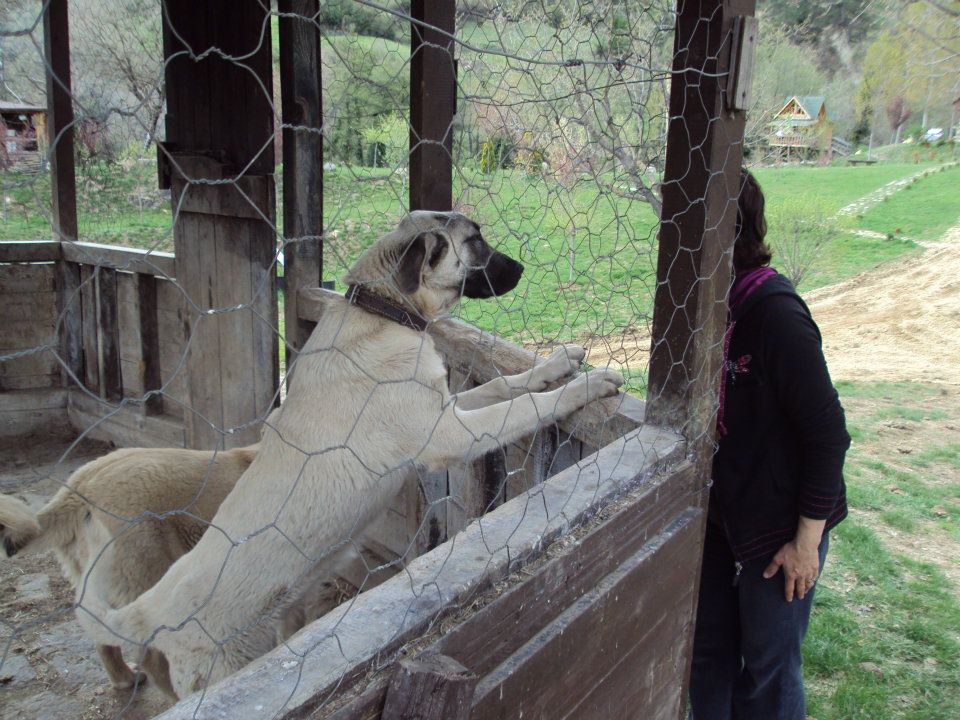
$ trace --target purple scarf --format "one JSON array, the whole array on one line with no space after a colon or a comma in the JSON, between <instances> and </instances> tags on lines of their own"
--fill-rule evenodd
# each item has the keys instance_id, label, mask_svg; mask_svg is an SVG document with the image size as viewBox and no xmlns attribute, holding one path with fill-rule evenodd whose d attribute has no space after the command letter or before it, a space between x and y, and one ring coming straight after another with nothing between
<instances>
[{"instance_id":1,"label":"purple scarf","mask_svg":"<svg viewBox=\"0 0 960 720\"><path fill-rule=\"evenodd\" d=\"M717 417L718 436L722 437L728 433L723 421L727 375L729 371L729 350L733 332L737 321L732 319L742 305L765 281L778 273L770 267L758 267L741 272L735 276L729 295L728 305L729 311L727 328L724 336L721 372L721 378Z\"/></svg>"}]
</instances>

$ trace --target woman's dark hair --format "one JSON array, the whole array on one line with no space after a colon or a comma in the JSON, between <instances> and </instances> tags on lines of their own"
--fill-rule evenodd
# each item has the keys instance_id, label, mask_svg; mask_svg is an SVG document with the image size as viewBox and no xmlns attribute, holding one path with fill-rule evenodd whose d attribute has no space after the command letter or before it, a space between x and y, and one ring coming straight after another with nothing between
<instances>
[{"instance_id":1,"label":"woman's dark hair","mask_svg":"<svg viewBox=\"0 0 960 720\"><path fill-rule=\"evenodd\" d=\"M735 271L768 265L771 261L772 253L764 241L767 229L764 215L765 199L762 190L753 175L747 169L741 169L733 263Z\"/></svg>"}]
</instances>

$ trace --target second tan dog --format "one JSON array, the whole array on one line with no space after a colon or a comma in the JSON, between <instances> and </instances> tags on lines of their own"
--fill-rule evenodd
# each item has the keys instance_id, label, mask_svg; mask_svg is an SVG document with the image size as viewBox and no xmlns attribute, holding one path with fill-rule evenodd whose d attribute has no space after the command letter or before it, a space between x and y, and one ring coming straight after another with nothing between
<instances>
[{"instance_id":1,"label":"second tan dog","mask_svg":"<svg viewBox=\"0 0 960 720\"><path fill-rule=\"evenodd\" d=\"M113 608L130 603L159 580L173 562L196 545L220 505L255 458L258 445L216 453L181 449L122 449L83 465L42 509L35 513L24 502L9 496L0 496L0 537L8 557L19 554L53 551L79 599L85 589ZM97 652L115 689L130 688L141 678L124 662L120 646L97 644ZM141 667L159 688L175 699L165 656L152 647L143 652Z\"/></svg>"}]
</instances>

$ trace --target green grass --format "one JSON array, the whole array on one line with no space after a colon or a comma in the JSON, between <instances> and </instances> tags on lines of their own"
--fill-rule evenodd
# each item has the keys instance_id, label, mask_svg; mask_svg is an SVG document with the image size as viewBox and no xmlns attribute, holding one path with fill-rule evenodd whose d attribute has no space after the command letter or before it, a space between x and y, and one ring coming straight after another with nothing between
<instances>
[{"instance_id":1,"label":"green grass","mask_svg":"<svg viewBox=\"0 0 960 720\"><path fill-rule=\"evenodd\" d=\"M817 167L791 166L776 168L757 168L755 174L762 187L771 212L775 212L780 203L789 198L801 196L821 201L827 209L836 211L890 182L912 174L922 169L913 164L901 163L880 163L870 166Z\"/></svg>"},{"instance_id":2,"label":"green grass","mask_svg":"<svg viewBox=\"0 0 960 720\"><path fill-rule=\"evenodd\" d=\"M916 180L899 192L868 210L860 220L860 227L887 235L920 240L934 240L960 220L960 166L952 166Z\"/></svg>"},{"instance_id":3,"label":"green grass","mask_svg":"<svg viewBox=\"0 0 960 720\"><path fill-rule=\"evenodd\" d=\"M891 552L871 529L856 519L848 519L833 532L825 579L820 584L815 601L815 609L804 651L808 693L808 714L820 720L867 718L871 720L951 720L960 714L960 646L956 630L960 625L960 605L942 571L930 564L917 562ZM842 578L849 587L839 591L840 583L828 578Z\"/></svg>"},{"instance_id":4,"label":"green grass","mask_svg":"<svg viewBox=\"0 0 960 720\"><path fill-rule=\"evenodd\" d=\"M949 542L960 548L960 485L949 480L960 466L960 443L943 440L960 417L951 389L909 382L865 383L837 382L854 440L845 468L851 516L833 531L825 574L818 587L812 619L804 649L809 715L820 720L945 720L960 717L960 594L956 585L916 547L937 546L941 558L951 556Z\"/></svg>"},{"instance_id":5,"label":"green grass","mask_svg":"<svg viewBox=\"0 0 960 720\"><path fill-rule=\"evenodd\" d=\"M521 258L527 269L517 291L493 302L464 304L462 317L510 339L532 343L624 334L648 327L655 284L656 220L649 206L637 199L605 193L589 177L571 178L565 185L514 169L484 175L469 164L457 168L454 194L460 206L484 225L486 235L506 252ZM157 194L152 160L127 160L124 165L91 164L78 170L79 237L84 240L170 250L172 245L170 204ZM372 239L391 228L406 206L407 178L390 170L342 167L325 175L325 275L337 280ZM914 173L917 165L891 163L865 167L793 167L757 169L772 214L793 197L815 198L832 212L893 180ZM917 237L927 237L956 221L960 208L949 182L960 170L933 174L863 216L862 222L880 225L894 216ZM877 240L842 233L828 244L801 290L833 283L918 249L909 239ZM31 239L48 237L49 177L8 175L0 177L5 194L12 199L0 224L0 239ZM368 38L369 52L390 52L390 42ZM614 186L629 188L627 178L606 177ZM920 207L908 201L922 196L926 202Z\"/></svg>"}]
</instances>

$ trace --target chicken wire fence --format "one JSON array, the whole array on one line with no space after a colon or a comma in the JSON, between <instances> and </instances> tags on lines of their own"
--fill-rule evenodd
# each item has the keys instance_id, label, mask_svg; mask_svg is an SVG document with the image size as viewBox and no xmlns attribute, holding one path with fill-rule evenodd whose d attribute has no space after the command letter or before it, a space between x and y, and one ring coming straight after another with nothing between
<instances>
[{"instance_id":1,"label":"chicken wire fence","mask_svg":"<svg viewBox=\"0 0 960 720\"><path fill-rule=\"evenodd\" d=\"M281 644L305 667L320 656L348 661L354 604L378 583L406 589L406 615L416 615L430 596L443 601L427 613L429 628L478 601L488 583L452 599L438 579L459 561L456 537L477 517L511 501L547 535L567 505L538 490L540 480L570 466L597 467L593 453L625 431L636 398L654 402L661 388L647 388L655 295L695 344L708 337L702 358L719 355L722 338L709 335L701 315L686 314L691 293L657 286L657 251L667 147L672 66L686 47L676 40L674 2L464 2L456 8L454 32L432 26L403 2L328 2L305 14L253 1L229 20L195 14L198 24L251 23L254 42L241 48L192 41L181 3L73 1L70 6L72 83L63 84L43 38L48 2L16 4L3 19L1 93L17 93L4 115L2 238L10 241L0 277L9 319L0 351L0 388L21 399L70 390L60 406L20 403L42 422L21 430L65 436L63 453L30 479L10 472L3 488L39 507L61 486L56 503L80 497L80 521L54 550L76 592L75 604L4 605L1 673L19 654L39 658L38 633L73 612L97 646L124 645L127 662L139 662L153 682L127 675L122 661L102 659L112 682L134 685L102 707L114 716L139 717L163 708L141 698L167 671L179 698L201 690L191 709L203 708L208 687ZM332 295L319 295L301 321L320 324L305 349L292 339L290 257L305 246L322 247L322 278L342 293L345 275L428 321L426 334L378 316L392 345L378 347L351 324L372 322ZM283 117L278 25L285 20L318 31L323 123L309 126ZM186 157L170 129L203 122L164 77L176 62L211 74L211 105L227 104L236 116L266 106L265 133L210 127L211 153ZM455 114L439 137L422 137L412 118L411 27L436 31L422 48L441 49L456 75ZM623 375L623 392L591 417L570 408L563 388L537 406L530 432L509 434L506 427L525 412L524 398L582 376L600 383L607 364ZM452 159L451 208L409 221L411 185L431 182L430 169L411 167L417 151L439 147ZM321 187L284 188L283 141L311 136L323 138ZM471 539L479 576L514 569L516 557L497 565L522 525L506 530L480 523ZM285 193L322 196L322 236L284 232ZM73 119L46 142L47 113L27 110L50 74L49 92L69 88ZM76 163L76 235L65 232L56 176L57 154L66 144ZM98 437L129 445L194 446L200 454L109 455L67 479L69 471L108 448L89 444ZM488 244L525 268L514 289L503 294L472 222ZM685 388L716 385L709 363L689 365L683 349L664 361ZM472 275L489 297L455 304L435 300L442 280L463 292ZM419 262L414 297L400 275L416 237L434 233ZM448 396L429 375L434 342L450 368ZM680 226L707 198L690 196L664 223ZM454 413L481 401L501 408L484 422ZM325 615L325 630L307 643L288 640L294 632ZM709 440L709 427L681 421L679 429L692 446ZM25 555L31 540L6 527L7 553ZM61 517L41 512L39 533L59 538ZM410 563L447 540L426 575ZM693 268L693 288L722 271L722 261L711 269ZM74 363L62 336L78 317ZM379 264L357 262L386 236ZM693 138L688 163L709 164ZM239 69L243 81L216 78L224 66ZM224 160L217 138L243 155ZM719 7L706 2L701 21L708 25ZM382 670L400 654L394 649L374 663ZM718 216L735 215L735 191ZM402 620L385 637L405 637ZM65 242L45 242L53 226Z\"/></svg>"}]
</instances>

